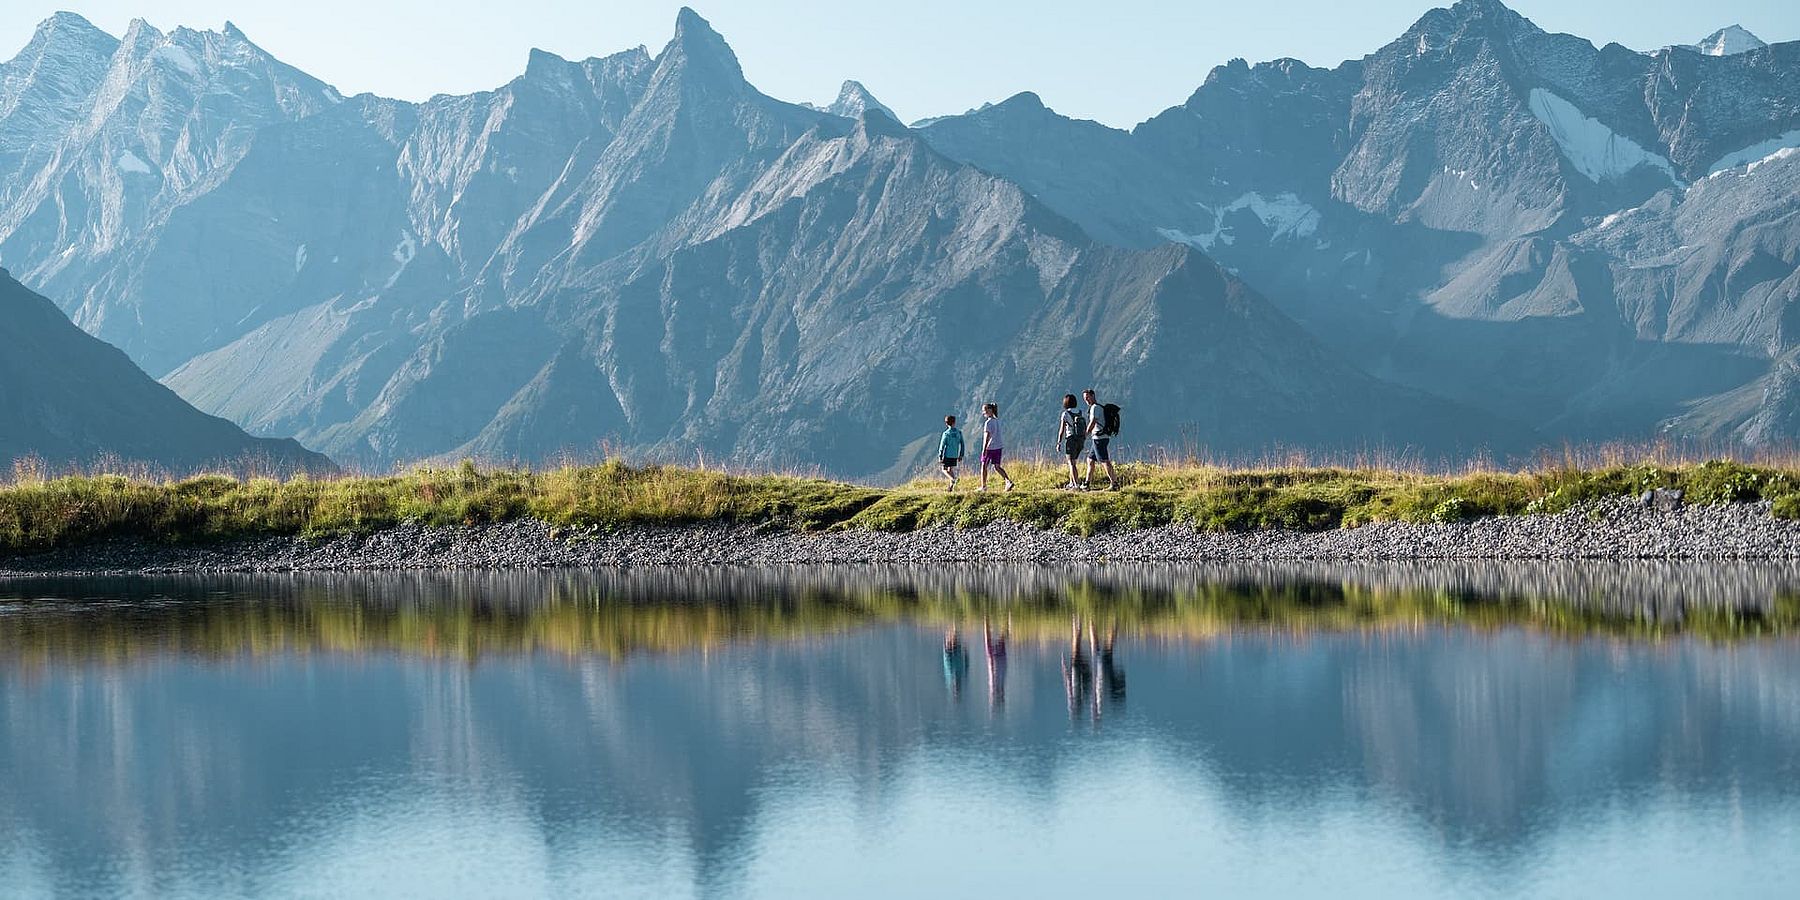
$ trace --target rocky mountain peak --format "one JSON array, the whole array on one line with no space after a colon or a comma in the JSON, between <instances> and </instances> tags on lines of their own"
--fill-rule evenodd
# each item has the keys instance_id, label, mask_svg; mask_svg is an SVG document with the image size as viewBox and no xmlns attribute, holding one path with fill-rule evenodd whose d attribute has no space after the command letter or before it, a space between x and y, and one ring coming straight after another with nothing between
<instances>
[{"instance_id":1,"label":"rocky mountain peak","mask_svg":"<svg viewBox=\"0 0 1800 900\"><path fill-rule=\"evenodd\" d=\"M12 61L0 63L0 155L49 146L78 118L106 72L119 41L96 28L84 18L73 13L59 13L40 23L30 41Z\"/></svg>"},{"instance_id":2,"label":"rocky mountain peak","mask_svg":"<svg viewBox=\"0 0 1800 900\"><path fill-rule=\"evenodd\" d=\"M93 24L83 16L73 12L59 11L39 23L34 32L34 40L77 41L81 42L98 41L116 44L116 40Z\"/></svg>"},{"instance_id":3,"label":"rocky mountain peak","mask_svg":"<svg viewBox=\"0 0 1800 900\"><path fill-rule=\"evenodd\" d=\"M12 63L22 63L18 78L25 78L29 70L37 69L47 62L54 68L81 65L102 68L120 43L117 39L97 28L82 16L69 12L58 12L38 24L31 39ZM15 80L0 74L0 107L5 103L5 83ZM0 73L11 64L0 62Z\"/></svg>"},{"instance_id":4,"label":"rocky mountain peak","mask_svg":"<svg viewBox=\"0 0 1800 900\"><path fill-rule=\"evenodd\" d=\"M836 99L826 110L832 114L852 119L859 119L867 110L878 110L897 121L898 117L892 110L878 100L860 82L853 80L845 80Z\"/></svg>"},{"instance_id":5,"label":"rocky mountain peak","mask_svg":"<svg viewBox=\"0 0 1800 900\"><path fill-rule=\"evenodd\" d=\"M571 65L568 60L555 53L534 47L530 49L524 75L528 79L540 78L545 76L563 72Z\"/></svg>"},{"instance_id":6,"label":"rocky mountain peak","mask_svg":"<svg viewBox=\"0 0 1800 900\"><path fill-rule=\"evenodd\" d=\"M1482 40L1497 39L1504 41L1522 35L1542 32L1536 25L1498 0L1460 0L1449 8L1433 9L1423 16L1389 48L1397 48L1411 55L1424 55L1470 39Z\"/></svg>"},{"instance_id":7,"label":"rocky mountain peak","mask_svg":"<svg viewBox=\"0 0 1800 900\"><path fill-rule=\"evenodd\" d=\"M1765 48L1767 44L1740 24L1733 24L1715 32L1691 47L1704 55L1715 56L1729 56Z\"/></svg>"},{"instance_id":8,"label":"rocky mountain peak","mask_svg":"<svg viewBox=\"0 0 1800 900\"><path fill-rule=\"evenodd\" d=\"M691 8L683 7L678 13L674 36L657 61L660 68L702 72L742 84L744 77L738 59L724 38L703 18Z\"/></svg>"}]
</instances>

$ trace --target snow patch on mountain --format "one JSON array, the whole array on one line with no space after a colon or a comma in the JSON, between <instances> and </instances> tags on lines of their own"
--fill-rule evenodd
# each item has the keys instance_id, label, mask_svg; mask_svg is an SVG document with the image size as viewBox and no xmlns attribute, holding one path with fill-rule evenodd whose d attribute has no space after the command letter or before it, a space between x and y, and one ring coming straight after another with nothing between
<instances>
[{"instance_id":1,"label":"snow patch on mountain","mask_svg":"<svg viewBox=\"0 0 1800 900\"><path fill-rule=\"evenodd\" d=\"M160 62L170 65L191 76L199 76L203 70L197 60L184 48L171 44L157 48L150 56Z\"/></svg>"},{"instance_id":2,"label":"snow patch on mountain","mask_svg":"<svg viewBox=\"0 0 1800 900\"><path fill-rule=\"evenodd\" d=\"M403 231L400 240L392 251L392 257L397 264L396 270L389 276L384 285L384 289L388 289L394 286L416 256L417 250L417 245L412 235Z\"/></svg>"},{"instance_id":3,"label":"snow patch on mountain","mask_svg":"<svg viewBox=\"0 0 1800 900\"><path fill-rule=\"evenodd\" d=\"M1791 147L1781 149L1760 160L1749 164L1745 170L1745 174L1749 174L1762 166L1788 159L1800 154L1800 148Z\"/></svg>"},{"instance_id":4,"label":"snow patch on mountain","mask_svg":"<svg viewBox=\"0 0 1800 900\"><path fill-rule=\"evenodd\" d=\"M1800 128L1728 154L1721 158L1709 168L1709 177L1722 174L1728 170L1742 166L1746 167L1746 173L1758 164L1777 154L1800 147Z\"/></svg>"},{"instance_id":5,"label":"snow patch on mountain","mask_svg":"<svg viewBox=\"0 0 1800 900\"><path fill-rule=\"evenodd\" d=\"M295 273L299 273L304 266L307 259L308 249L306 244L302 243L296 248L294 263L294 269Z\"/></svg>"},{"instance_id":6,"label":"snow patch on mountain","mask_svg":"<svg viewBox=\"0 0 1800 900\"><path fill-rule=\"evenodd\" d=\"M1734 55L1764 48L1767 44L1740 25L1734 24L1716 32L1700 42L1696 47L1699 52L1711 56L1725 56Z\"/></svg>"},{"instance_id":7,"label":"snow patch on mountain","mask_svg":"<svg viewBox=\"0 0 1800 900\"><path fill-rule=\"evenodd\" d=\"M1249 192L1226 205L1215 209L1201 205L1215 217L1212 231L1205 233L1187 233L1171 227L1158 228L1158 233L1166 239L1209 251L1215 244L1231 245L1237 238L1225 224L1231 213L1247 211L1254 215L1268 231L1271 242L1278 239L1308 237L1316 232L1321 220L1318 210L1291 192L1283 192L1267 197L1257 192Z\"/></svg>"},{"instance_id":8,"label":"snow patch on mountain","mask_svg":"<svg viewBox=\"0 0 1800 900\"><path fill-rule=\"evenodd\" d=\"M146 162L130 150L120 153L116 160L117 167L123 172L133 174L152 174L154 170Z\"/></svg>"},{"instance_id":9,"label":"snow patch on mountain","mask_svg":"<svg viewBox=\"0 0 1800 900\"><path fill-rule=\"evenodd\" d=\"M1528 104L1533 115L1548 128L1552 137L1575 168L1596 183L1616 180L1643 165L1649 165L1664 173L1678 187L1681 183L1673 167L1665 157L1647 150L1629 138L1619 134L1597 119L1587 116L1571 102L1544 88L1533 88L1529 93Z\"/></svg>"}]
</instances>

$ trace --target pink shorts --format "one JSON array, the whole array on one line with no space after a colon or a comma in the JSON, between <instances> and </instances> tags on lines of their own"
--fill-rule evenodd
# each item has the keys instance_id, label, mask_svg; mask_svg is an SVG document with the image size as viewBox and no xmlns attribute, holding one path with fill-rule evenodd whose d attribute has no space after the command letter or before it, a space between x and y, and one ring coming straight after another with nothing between
<instances>
[{"instance_id":1,"label":"pink shorts","mask_svg":"<svg viewBox=\"0 0 1800 900\"><path fill-rule=\"evenodd\" d=\"M1003 448L983 449L980 458L981 463L997 466L1001 464L1003 452Z\"/></svg>"}]
</instances>

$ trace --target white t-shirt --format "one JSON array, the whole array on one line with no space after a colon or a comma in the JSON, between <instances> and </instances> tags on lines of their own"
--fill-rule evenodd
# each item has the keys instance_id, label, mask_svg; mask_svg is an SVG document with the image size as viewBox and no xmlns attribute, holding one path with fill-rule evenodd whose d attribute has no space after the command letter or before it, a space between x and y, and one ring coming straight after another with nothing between
<instances>
[{"instance_id":1,"label":"white t-shirt","mask_svg":"<svg viewBox=\"0 0 1800 900\"><path fill-rule=\"evenodd\" d=\"M1088 431L1094 438L1103 439L1110 436L1103 434L1104 424L1103 411L1100 404L1096 403L1089 406L1088 413Z\"/></svg>"},{"instance_id":2,"label":"white t-shirt","mask_svg":"<svg viewBox=\"0 0 1800 900\"><path fill-rule=\"evenodd\" d=\"M996 450L1003 449L1001 426L998 417L991 417L984 420L983 426L985 449Z\"/></svg>"},{"instance_id":3,"label":"white t-shirt","mask_svg":"<svg viewBox=\"0 0 1800 900\"><path fill-rule=\"evenodd\" d=\"M1078 427L1081 414L1078 408L1069 408L1062 411L1061 423L1059 427L1065 441L1070 438L1082 438L1085 442L1086 434L1086 429Z\"/></svg>"}]
</instances>

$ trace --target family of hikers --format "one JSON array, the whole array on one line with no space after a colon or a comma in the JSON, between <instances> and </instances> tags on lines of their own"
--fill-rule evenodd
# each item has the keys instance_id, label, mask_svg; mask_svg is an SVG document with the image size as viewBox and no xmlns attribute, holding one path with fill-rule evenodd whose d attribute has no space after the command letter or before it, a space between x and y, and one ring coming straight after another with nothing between
<instances>
[{"instance_id":1,"label":"family of hikers","mask_svg":"<svg viewBox=\"0 0 1800 900\"><path fill-rule=\"evenodd\" d=\"M1116 620L1104 631L1091 619L1085 623L1078 613L1073 619L1068 649L1062 655L1062 675L1072 720L1089 717L1098 725L1106 707L1124 704L1126 693L1125 673L1114 656L1119 630ZM1010 619L996 632L984 616L982 630L988 673L988 696L990 707L996 709L1004 704L1007 663L1007 645L1011 630ZM961 699L970 664L959 626L953 625L946 632L943 645L943 669L946 686L953 700Z\"/></svg>"},{"instance_id":2,"label":"family of hikers","mask_svg":"<svg viewBox=\"0 0 1800 900\"><path fill-rule=\"evenodd\" d=\"M1062 490L1089 491L1096 464L1103 464L1108 480L1107 490L1118 490L1119 482L1110 454L1110 442L1120 429L1120 406L1110 403L1101 404L1092 388L1083 391L1080 400L1073 394L1064 394L1055 444L1066 457L1069 477ZM982 405L981 443L979 448L980 474L979 492L986 492L990 466L1004 481L1006 491L1014 490L1015 483L1002 465L1004 449L999 410L997 403L989 402ZM954 415L944 417L946 429L941 436L938 455L948 491L955 491L959 479L958 466L966 454L967 443ZM1078 467L1084 451L1087 459L1085 476Z\"/></svg>"}]
</instances>

